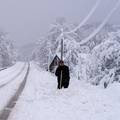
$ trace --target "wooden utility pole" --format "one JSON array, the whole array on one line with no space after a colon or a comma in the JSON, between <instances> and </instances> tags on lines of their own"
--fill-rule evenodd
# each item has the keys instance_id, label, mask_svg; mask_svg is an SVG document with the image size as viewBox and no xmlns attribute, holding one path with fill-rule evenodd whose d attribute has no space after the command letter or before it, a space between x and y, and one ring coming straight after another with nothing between
<instances>
[{"instance_id":1,"label":"wooden utility pole","mask_svg":"<svg viewBox=\"0 0 120 120\"><path fill-rule=\"evenodd\" d=\"M61 60L63 60L63 37L61 40Z\"/></svg>"},{"instance_id":2,"label":"wooden utility pole","mask_svg":"<svg viewBox=\"0 0 120 120\"><path fill-rule=\"evenodd\" d=\"M50 48L49 50L48 61L48 69L47 67L48 71L50 71L50 67L49 69L50 65Z\"/></svg>"}]
</instances>

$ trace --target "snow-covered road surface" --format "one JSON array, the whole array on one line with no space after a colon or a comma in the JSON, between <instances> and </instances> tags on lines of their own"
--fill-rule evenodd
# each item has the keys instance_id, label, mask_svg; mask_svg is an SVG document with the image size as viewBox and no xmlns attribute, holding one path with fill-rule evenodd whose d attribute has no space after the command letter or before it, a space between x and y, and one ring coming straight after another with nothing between
<instances>
[{"instance_id":1,"label":"snow-covered road surface","mask_svg":"<svg viewBox=\"0 0 120 120\"><path fill-rule=\"evenodd\" d=\"M9 77L10 74L14 74L15 71L24 65L24 63L19 62L14 65L2 71L0 71L0 79L7 77Z\"/></svg>"},{"instance_id":2,"label":"snow-covered road surface","mask_svg":"<svg viewBox=\"0 0 120 120\"><path fill-rule=\"evenodd\" d=\"M29 64L28 66L27 73L25 75L23 80L19 86L16 92L11 98L3 110L0 115L0 120L7 120L10 114L16 103L16 102L19 98L19 97L21 94L25 86L29 72L30 66L29 68Z\"/></svg>"},{"instance_id":3,"label":"snow-covered road surface","mask_svg":"<svg viewBox=\"0 0 120 120\"><path fill-rule=\"evenodd\" d=\"M20 85L24 79L25 76L28 68L28 65L24 63L20 62L18 63L12 67L11 68L4 70L6 71L1 71L2 73L0 73L0 77L3 79L0 79L0 81L2 81L1 83L3 84L3 82L6 83L7 81L7 84L0 88L0 99L1 97L0 104L0 115L1 115L6 106L10 100L13 95L14 97L14 95L18 89ZM3 73L4 74L5 77L3 77ZM9 84L8 82L9 80Z\"/></svg>"},{"instance_id":4,"label":"snow-covered road surface","mask_svg":"<svg viewBox=\"0 0 120 120\"><path fill-rule=\"evenodd\" d=\"M13 66L17 69L16 70L12 71L9 72L4 75L4 78L3 76L1 77L0 75L0 80L1 78L0 83L0 89L8 84L14 80L16 80L16 79L20 74L21 76L21 74L24 70L26 66L26 63L24 63L24 64L19 66L19 67L16 68L16 66Z\"/></svg>"},{"instance_id":5,"label":"snow-covered road surface","mask_svg":"<svg viewBox=\"0 0 120 120\"><path fill-rule=\"evenodd\" d=\"M114 84L109 87L106 89L104 89L100 87L90 86L92 85L83 82L72 79L71 80L70 87L67 89L57 90L56 88L57 84L55 76L45 71L38 69L38 67L33 64L31 64L30 71L26 85L24 90L21 96L9 117L8 120L120 120L120 93L119 95L120 88L120 84Z\"/></svg>"}]
</instances>

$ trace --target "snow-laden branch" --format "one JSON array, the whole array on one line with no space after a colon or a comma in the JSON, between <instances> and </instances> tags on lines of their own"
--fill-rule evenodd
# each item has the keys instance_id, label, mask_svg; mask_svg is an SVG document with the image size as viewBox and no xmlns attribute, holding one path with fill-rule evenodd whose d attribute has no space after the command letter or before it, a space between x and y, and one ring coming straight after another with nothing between
<instances>
[{"instance_id":1,"label":"snow-laden branch","mask_svg":"<svg viewBox=\"0 0 120 120\"><path fill-rule=\"evenodd\" d=\"M103 22L99 25L97 29L94 29L96 30L91 33L93 34L91 34L86 38L80 42L80 45L85 44L87 42L97 34L104 26L108 21L113 14L118 8L120 5L120 0L118 0L118 3L117 1L115 7L113 7L113 8L110 12L105 18Z\"/></svg>"}]
</instances>

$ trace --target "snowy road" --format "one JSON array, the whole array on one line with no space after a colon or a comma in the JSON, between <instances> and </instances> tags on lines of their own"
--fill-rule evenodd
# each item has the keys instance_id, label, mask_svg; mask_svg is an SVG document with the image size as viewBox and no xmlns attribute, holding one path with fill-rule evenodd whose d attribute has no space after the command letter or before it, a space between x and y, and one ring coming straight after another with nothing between
<instances>
[{"instance_id":1,"label":"snowy road","mask_svg":"<svg viewBox=\"0 0 120 120\"><path fill-rule=\"evenodd\" d=\"M9 117L8 120L119 120L120 118L120 95L119 93L120 89L120 85L118 84L114 84L107 88L109 89L104 89L100 87L90 86L92 85L83 82L72 79L71 80L70 86L68 89L58 90L56 88L57 85L55 76L47 72L40 69L35 65L31 63L30 68L30 72L28 76L27 82L26 84L23 92L16 104Z\"/></svg>"},{"instance_id":2,"label":"snowy road","mask_svg":"<svg viewBox=\"0 0 120 120\"><path fill-rule=\"evenodd\" d=\"M17 64L12 67L9 68L0 72L0 99L1 97L0 104L0 120L6 120L6 119L9 114L10 111L11 113L11 109L17 100L16 98L17 98L19 94L17 96L17 91L19 91L18 89L22 87L20 87L23 82L23 81L25 78L26 73L28 68L28 64L24 63L22 63L18 62ZM13 105L11 102L12 100L14 103Z\"/></svg>"},{"instance_id":3,"label":"snowy road","mask_svg":"<svg viewBox=\"0 0 120 120\"><path fill-rule=\"evenodd\" d=\"M118 83L112 85L106 89L101 88L100 86L96 87L84 82L73 79L71 79L70 87L67 89L57 90L56 87L57 85L56 78L54 75L42 70L36 65L32 63L31 62L30 67L29 69L28 64L23 63L19 63L8 69L4 70L0 72L1 84L6 83L3 87L0 88L0 120L55 120L119 120L120 118L120 96L119 92L120 90L120 86ZM8 81L12 81L10 82L8 84Z\"/></svg>"},{"instance_id":4,"label":"snowy road","mask_svg":"<svg viewBox=\"0 0 120 120\"><path fill-rule=\"evenodd\" d=\"M24 65L20 65L20 68L16 68L18 69L11 71L10 69L9 71L11 72L9 72L5 74L5 73L6 71L4 73L5 75L3 76L5 77L1 76L0 75L1 80L0 81L0 89L8 84L14 80L20 75L21 75L21 74L24 70L26 66L26 64L22 64ZM14 67L16 67L15 65ZM20 70L19 71L19 69L20 69Z\"/></svg>"},{"instance_id":5,"label":"snowy road","mask_svg":"<svg viewBox=\"0 0 120 120\"><path fill-rule=\"evenodd\" d=\"M12 95L12 97L5 107L1 113L0 118L2 120L7 120L10 114L16 103L16 102L19 98L19 97L21 94L25 86L27 79L27 77L29 73L29 65L27 71L27 72L22 83L20 85L18 89L14 95L13 97ZM18 76L19 76L19 75L18 74Z\"/></svg>"}]
</instances>

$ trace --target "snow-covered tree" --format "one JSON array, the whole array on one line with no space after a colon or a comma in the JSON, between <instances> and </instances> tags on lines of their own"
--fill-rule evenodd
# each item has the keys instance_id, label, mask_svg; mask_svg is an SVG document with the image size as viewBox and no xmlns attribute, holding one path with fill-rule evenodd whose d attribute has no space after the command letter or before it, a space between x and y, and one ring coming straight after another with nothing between
<instances>
[{"instance_id":1,"label":"snow-covered tree","mask_svg":"<svg viewBox=\"0 0 120 120\"><path fill-rule=\"evenodd\" d=\"M43 38L41 38L36 44L36 48L34 50L32 54L32 60L36 61L39 65L40 67L45 68L47 67L48 59L49 51L48 47L47 40Z\"/></svg>"},{"instance_id":2,"label":"snow-covered tree","mask_svg":"<svg viewBox=\"0 0 120 120\"><path fill-rule=\"evenodd\" d=\"M0 67L6 67L13 64L15 62L16 58L16 53L12 43L10 40L8 40L6 33L5 33L1 31L0 32Z\"/></svg>"},{"instance_id":3,"label":"snow-covered tree","mask_svg":"<svg viewBox=\"0 0 120 120\"><path fill-rule=\"evenodd\" d=\"M70 69L74 76L78 77L81 80L86 80L93 84L97 85L103 83L107 83L105 84L111 83L114 81L119 81L118 77L119 66L119 55L120 47L119 49L120 44L120 40L119 27L115 27L114 25L106 24L100 32L98 33L91 39L84 44L80 45L80 42L95 30L99 25L98 23L94 24L88 24L83 26L72 33L68 31L70 31L76 27L78 25L74 24L68 24L64 18L59 18L61 19L57 19L55 23L51 25L51 27L47 35L43 39L39 41L37 46L33 53L34 59L35 60L43 67L51 62L48 60L52 60L55 55L56 54L60 54L61 50L61 39L63 39L64 43L64 60L67 65L69 65ZM69 33L66 34L65 32L69 32Z\"/></svg>"},{"instance_id":4,"label":"snow-covered tree","mask_svg":"<svg viewBox=\"0 0 120 120\"><path fill-rule=\"evenodd\" d=\"M90 63L88 68L89 74L89 79L91 79L90 83L91 81L92 83L97 85L98 84L103 83L108 85L108 84L113 82L116 81L120 81L120 79L116 79L118 78L117 70L118 72L120 69L120 43L116 40L118 39L107 38L109 39L107 39L99 45L94 48L91 53L92 57L91 58L91 65Z\"/></svg>"}]
</instances>

